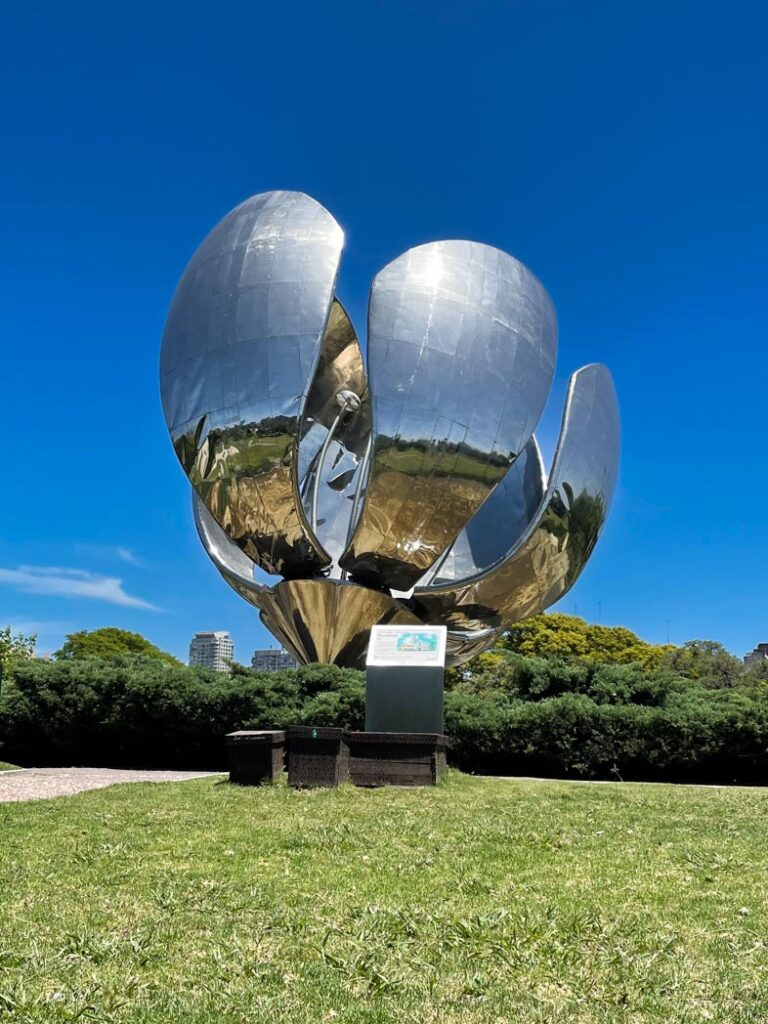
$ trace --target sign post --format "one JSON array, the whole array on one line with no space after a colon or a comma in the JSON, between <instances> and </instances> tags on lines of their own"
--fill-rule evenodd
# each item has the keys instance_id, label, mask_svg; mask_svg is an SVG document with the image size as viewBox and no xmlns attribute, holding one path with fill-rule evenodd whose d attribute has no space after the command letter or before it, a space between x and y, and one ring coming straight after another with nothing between
<instances>
[{"instance_id":1,"label":"sign post","mask_svg":"<svg viewBox=\"0 0 768 1024\"><path fill-rule=\"evenodd\" d=\"M443 734L443 693L447 630L445 626L406 627L389 625L377 625L372 627L366 663L366 732L415 733Z\"/></svg>"}]
</instances>

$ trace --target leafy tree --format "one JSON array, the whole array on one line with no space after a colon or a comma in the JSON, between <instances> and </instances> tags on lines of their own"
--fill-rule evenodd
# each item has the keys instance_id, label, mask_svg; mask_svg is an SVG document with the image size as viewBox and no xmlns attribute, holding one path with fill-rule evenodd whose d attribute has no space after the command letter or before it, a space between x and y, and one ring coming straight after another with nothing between
<instances>
[{"instance_id":1,"label":"leafy tree","mask_svg":"<svg viewBox=\"0 0 768 1024\"><path fill-rule=\"evenodd\" d=\"M33 658L37 635L25 635L21 633L13 633L10 626L6 626L4 629L0 629L0 686L4 677L8 675L9 667L14 658Z\"/></svg>"},{"instance_id":2,"label":"leafy tree","mask_svg":"<svg viewBox=\"0 0 768 1024\"><path fill-rule=\"evenodd\" d=\"M652 645L642 640L625 627L610 627L590 624L581 618L560 613L538 615L513 625L505 634L499 646L521 654L545 657L555 657L571 660L577 658L612 664L625 664L636 663L652 670L665 664L665 658L677 649L672 645Z\"/></svg>"},{"instance_id":3,"label":"leafy tree","mask_svg":"<svg viewBox=\"0 0 768 1024\"><path fill-rule=\"evenodd\" d=\"M741 680L742 684L747 685L756 685L768 683L768 659L756 665L745 666L744 674Z\"/></svg>"},{"instance_id":4,"label":"leafy tree","mask_svg":"<svg viewBox=\"0 0 768 1024\"><path fill-rule=\"evenodd\" d=\"M85 630L69 634L62 648L55 653L54 657L58 660L81 660L87 658L110 659L127 655L137 655L156 659L177 667L182 663L168 653L161 650L140 634L113 627L106 627L92 631Z\"/></svg>"},{"instance_id":5,"label":"leafy tree","mask_svg":"<svg viewBox=\"0 0 768 1024\"><path fill-rule=\"evenodd\" d=\"M673 670L692 679L698 680L704 686L716 689L729 688L738 684L747 675L742 662L727 651L722 644L715 641L699 640L687 641L682 647L672 649L665 654L663 664Z\"/></svg>"}]
</instances>

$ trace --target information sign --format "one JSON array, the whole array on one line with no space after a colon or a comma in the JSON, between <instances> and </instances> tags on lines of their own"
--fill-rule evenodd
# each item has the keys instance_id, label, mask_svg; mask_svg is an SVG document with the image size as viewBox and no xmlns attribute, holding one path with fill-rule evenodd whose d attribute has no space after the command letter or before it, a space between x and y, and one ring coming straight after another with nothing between
<instances>
[{"instance_id":1,"label":"information sign","mask_svg":"<svg viewBox=\"0 0 768 1024\"><path fill-rule=\"evenodd\" d=\"M443 626L428 626L408 627L389 625L377 625L372 627L367 657L367 666L387 667L404 666L426 666L443 668L445 662L447 628Z\"/></svg>"}]
</instances>

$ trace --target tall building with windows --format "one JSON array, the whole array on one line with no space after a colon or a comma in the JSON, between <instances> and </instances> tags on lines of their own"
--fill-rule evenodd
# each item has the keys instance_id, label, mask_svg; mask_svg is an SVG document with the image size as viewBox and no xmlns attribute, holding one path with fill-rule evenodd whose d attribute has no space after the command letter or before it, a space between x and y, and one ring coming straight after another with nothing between
<instances>
[{"instance_id":1,"label":"tall building with windows","mask_svg":"<svg viewBox=\"0 0 768 1024\"><path fill-rule=\"evenodd\" d=\"M276 671L284 669L292 669L298 667L298 663L288 652L281 648L272 648L263 650L255 650L251 662L253 668L263 671Z\"/></svg>"},{"instance_id":2,"label":"tall building with windows","mask_svg":"<svg viewBox=\"0 0 768 1024\"><path fill-rule=\"evenodd\" d=\"M206 667L218 671L228 671L229 665L234 656L234 646L228 631L204 631L196 633L190 644L189 655L189 665Z\"/></svg>"},{"instance_id":3,"label":"tall building with windows","mask_svg":"<svg viewBox=\"0 0 768 1024\"><path fill-rule=\"evenodd\" d=\"M765 664L768 660L768 643L759 643L755 649L744 657L744 664L751 667L756 667Z\"/></svg>"}]
</instances>

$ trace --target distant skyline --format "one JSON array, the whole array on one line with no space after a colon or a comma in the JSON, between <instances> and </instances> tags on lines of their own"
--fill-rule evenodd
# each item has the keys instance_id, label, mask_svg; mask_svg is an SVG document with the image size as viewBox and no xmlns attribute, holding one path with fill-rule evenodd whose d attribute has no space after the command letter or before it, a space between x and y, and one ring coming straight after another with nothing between
<instances>
[{"instance_id":1,"label":"distant skyline","mask_svg":"<svg viewBox=\"0 0 768 1024\"><path fill-rule=\"evenodd\" d=\"M557 375L542 433L544 455L551 457L569 374L587 361L602 360L614 373L622 411L623 451L618 491L605 533L582 577L557 610L629 628L653 643L713 638L741 656L768 639L767 445L768 96L763 65L768 9L753 2L622 4L565 0L428 4L395 0L389 3L174 5L20 5L5 13L0 76L6 103L0 167L0 222L3 240L3 333L0 383L5 439L0 504L0 624L39 634L39 651L54 651L68 632L111 625L137 631L185 661L195 631L228 629L240 656L277 643L209 563L194 531L188 485L171 449L159 405L159 341L171 294L194 248L221 216L248 195L274 188L303 189L328 207L347 233L338 291L363 337L368 288L375 271L409 247L436 238L470 238L497 246L522 260L546 286L559 313L560 347Z\"/></svg>"}]
</instances>

